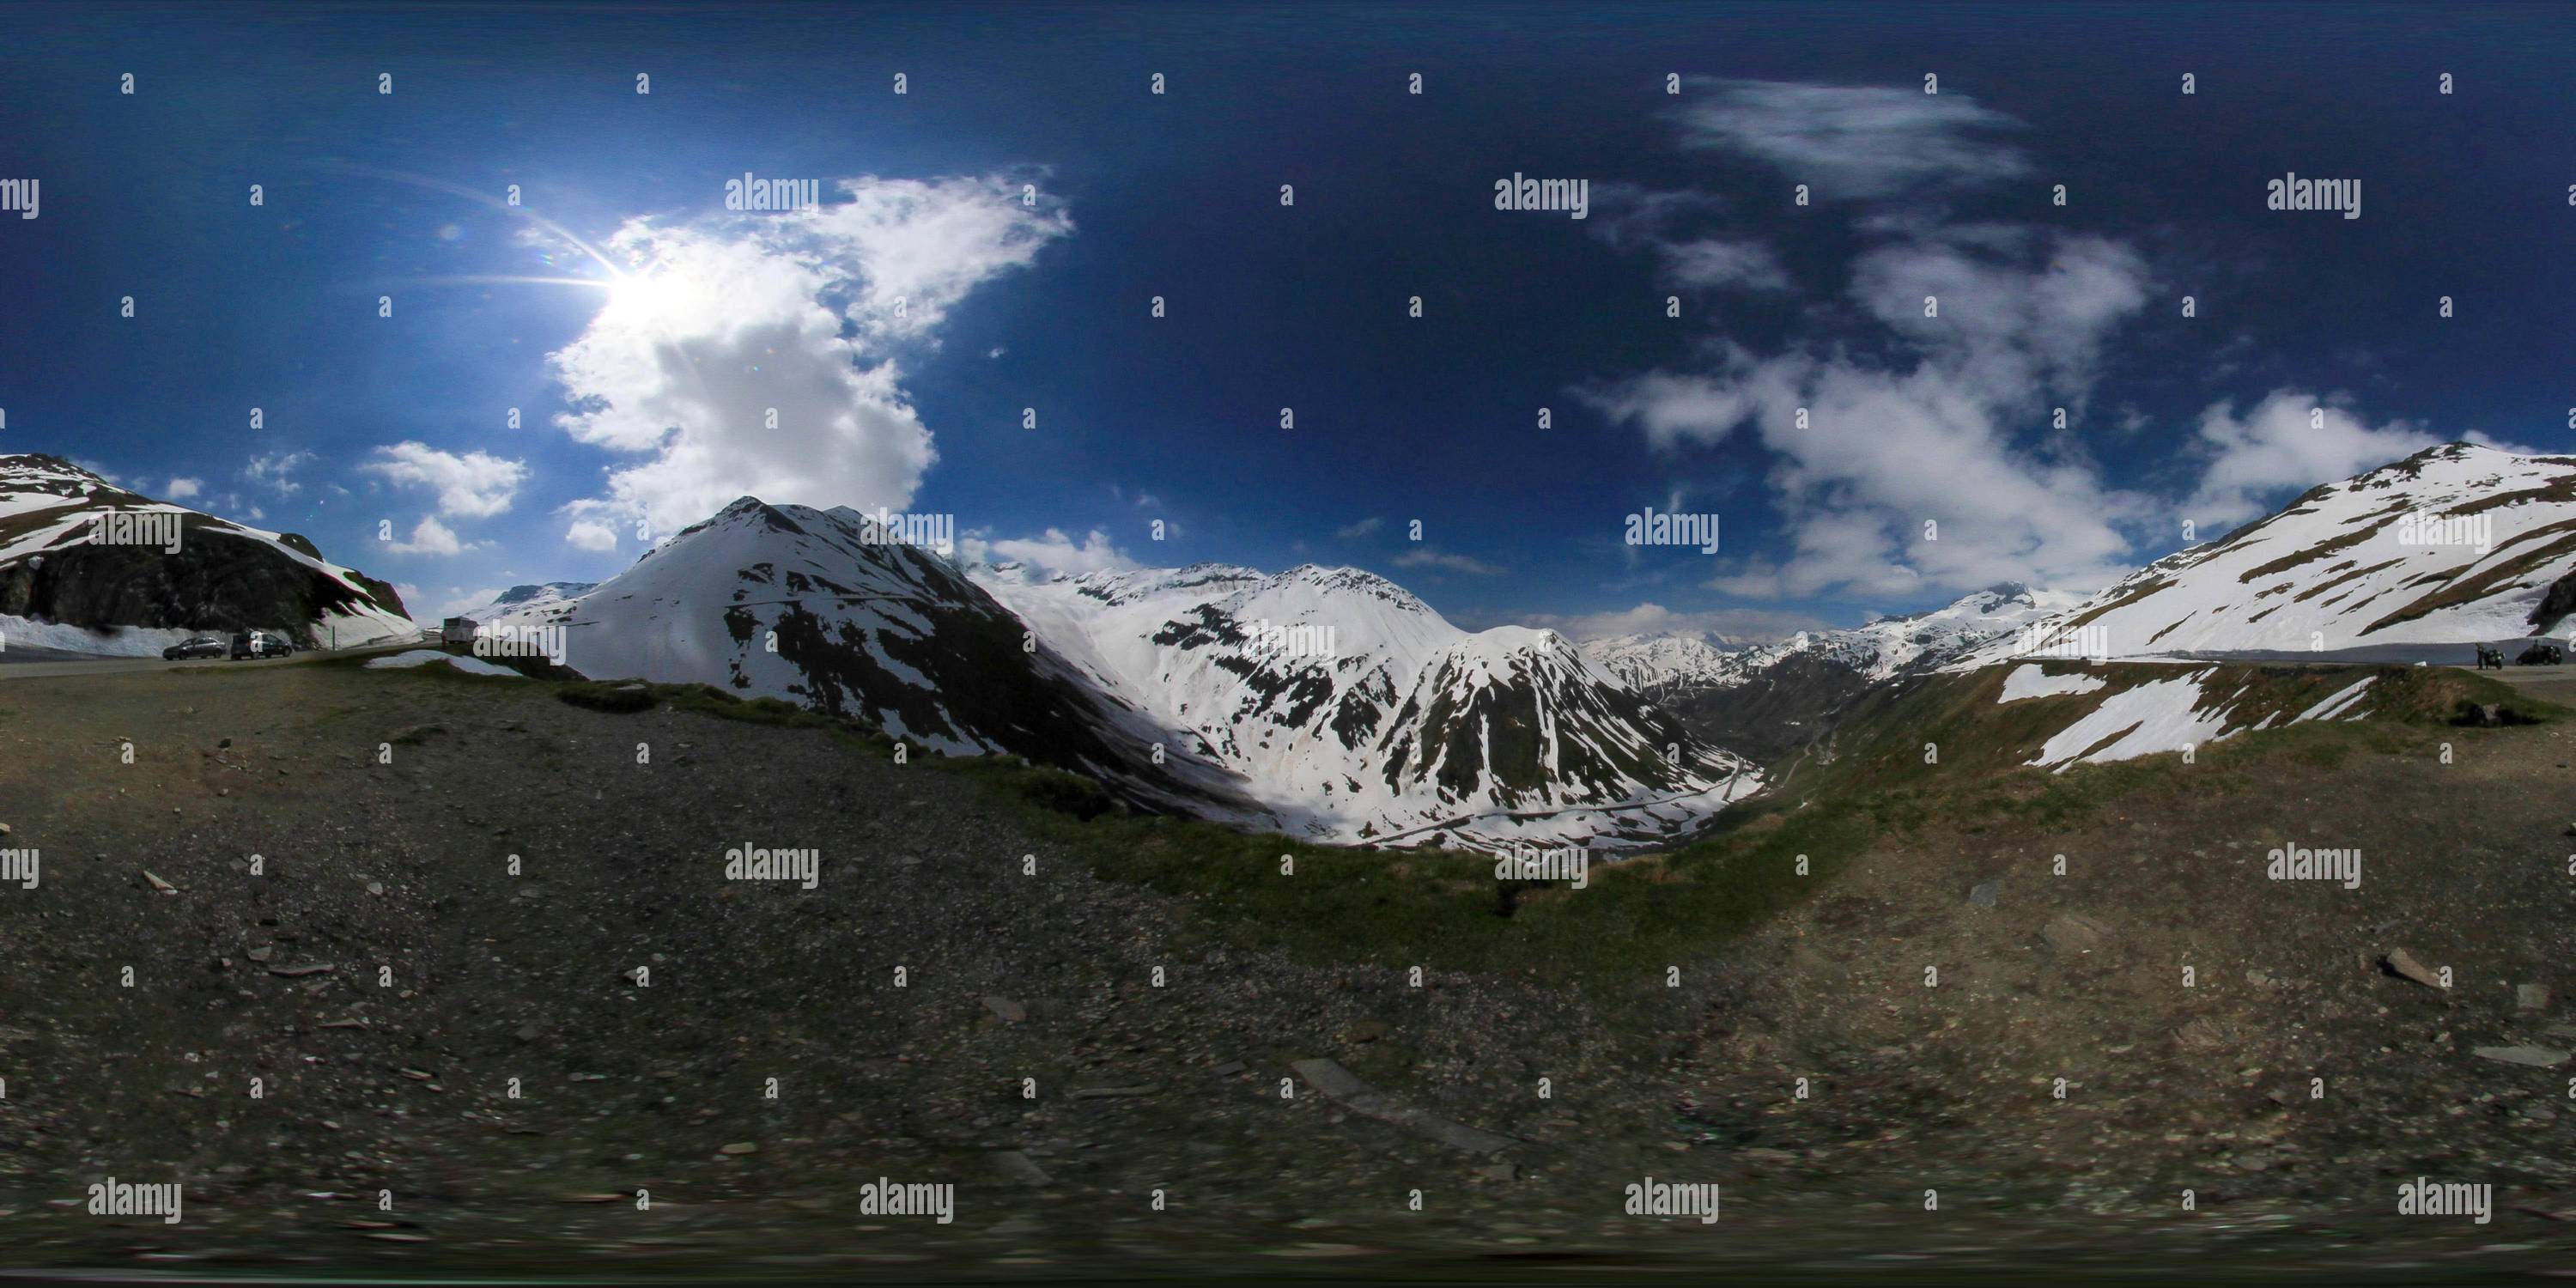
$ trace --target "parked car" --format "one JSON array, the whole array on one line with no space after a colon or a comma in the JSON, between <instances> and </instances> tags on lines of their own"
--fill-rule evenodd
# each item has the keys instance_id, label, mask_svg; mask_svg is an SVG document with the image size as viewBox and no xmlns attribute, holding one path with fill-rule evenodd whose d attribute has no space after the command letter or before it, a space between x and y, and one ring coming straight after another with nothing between
<instances>
[{"instance_id":1,"label":"parked car","mask_svg":"<svg viewBox=\"0 0 2576 1288\"><path fill-rule=\"evenodd\" d=\"M2536 641L2517 658L2519 665L2561 665L2565 659L2564 651L2561 646L2543 641Z\"/></svg>"},{"instance_id":2,"label":"parked car","mask_svg":"<svg viewBox=\"0 0 2576 1288\"><path fill-rule=\"evenodd\" d=\"M224 657L228 646L223 639L213 636L197 636L165 648L162 653L165 660L183 660L193 658Z\"/></svg>"},{"instance_id":3,"label":"parked car","mask_svg":"<svg viewBox=\"0 0 2576 1288\"><path fill-rule=\"evenodd\" d=\"M231 638L230 657L234 660L253 658L290 656L294 650L292 644L282 635L267 631L252 630L235 633Z\"/></svg>"}]
</instances>

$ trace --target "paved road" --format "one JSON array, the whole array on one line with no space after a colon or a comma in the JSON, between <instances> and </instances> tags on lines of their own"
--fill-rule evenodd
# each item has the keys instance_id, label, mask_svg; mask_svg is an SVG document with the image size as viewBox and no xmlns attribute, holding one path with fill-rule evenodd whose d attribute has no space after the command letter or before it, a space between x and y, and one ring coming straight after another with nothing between
<instances>
[{"instance_id":1,"label":"paved road","mask_svg":"<svg viewBox=\"0 0 2576 1288\"><path fill-rule=\"evenodd\" d=\"M232 661L221 658L166 661L158 657L107 657L66 653L54 650L23 649L9 650L0 657L0 680L142 672L201 667L218 667L299 665L316 659L429 647L416 639L351 647L347 649L303 651L287 658Z\"/></svg>"}]
</instances>

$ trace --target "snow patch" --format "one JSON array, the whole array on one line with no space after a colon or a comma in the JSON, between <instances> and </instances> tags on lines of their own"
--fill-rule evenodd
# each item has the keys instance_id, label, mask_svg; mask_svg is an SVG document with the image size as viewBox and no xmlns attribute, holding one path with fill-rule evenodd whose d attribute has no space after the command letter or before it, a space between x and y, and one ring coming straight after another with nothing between
<instances>
[{"instance_id":1,"label":"snow patch","mask_svg":"<svg viewBox=\"0 0 2576 1288\"><path fill-rule=\"evenodd\" d=\"M468 674L523 679L518 672L482 659L450 654L435 650L421 649L370 659L365 665L367 669L405 669L442 663Z\"/></svg>"},{"instance_id":2,"label":"snow patch","mask_svg":"<svg viewBox=\"0 0 2576 1288\"><path fill-rule=\"evenodd\" d=\"M2107 687L2107 682L2097 677L2078 672L2054 676L2048 675L2038 664L2024 664L2009 674L2002 687L1999 703L2008 703L2026 698L2091 693Z\"/></svg>"},{"instance_id":3,"label":"snow patch","mask_svg":"<svg viewBox=\"0 0 2576 1288\"><path fill-rule=\"evenodd\" d=\"M2090 714L2052 736L2029 766L2051 766L2059 773L2077 763L2105 763L2179 749L2214 738L2227 730L2225 711L2201 712L2202 682L2215 668L2187 676L2148 682L2112 695Z\"/></svg>"},{"instance_id":4,"label":"snow patch","mask_svg":"<svg viewBox=\"0 0 2576 1288\"><path fill-rule=\"evenodd\" d=\"M2292 724L2314 720L2333 720L2357 702L2376 677L2365 677L2310 707L2292 720Z\"/></svg>"}]
</instances>

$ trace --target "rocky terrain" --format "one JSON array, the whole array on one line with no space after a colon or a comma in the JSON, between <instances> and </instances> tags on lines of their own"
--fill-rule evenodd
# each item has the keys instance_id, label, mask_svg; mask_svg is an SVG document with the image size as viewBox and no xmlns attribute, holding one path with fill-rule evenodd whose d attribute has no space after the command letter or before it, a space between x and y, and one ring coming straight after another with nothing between
<instances>
[{"instance_id":1,"label":"rocky terrain","mask_svg":"<svg viewBox=\"0 0 2576 1288\"><path fill-rule=\"evenodd\" d=\"M35 888L1 888L0 1235L21 1265L506 1271L524 1268L890 1277L1504 1275L1637 1266L1833 1276L1873 1267L1958 1276L2041 1266L2461 1275L2556 1265L2576 1203L2564 1146L2567 1027L2569 728L2307 727L2203 755L2009 780L2001 805L1963 819L1914 782L1891 798L1800 775L1740 825L1748 845L1593 872L1593 890L1537 892L1557 915L1788 855L1761 841L1806 844L1799 792L1821 791L1870 822L1849 854L1818 849L1812 888L1741 935L1673 938L1672 977L1605 955L1450 968L1435 925L1382 953L1278 949L1211 900L1164 893L1029 821L972 776L887 761L881 743L804 724L718 718L645 694L614 712L567 704L549 682L300 662L11 681L0 692L0 823L43 860ZM2359 888L2263 880L2263 851L2286 841L2346 843L2368 856ZM2414 1176L2495 1184L2493 1221L2394 1217L2393 1186ZM1648 1177L1722 1185L1720 1222L1625 1215L1623 1187ZM183 1220L89 1215L85 1187L108 1177L184 1184ZM861 1214L859 1185L871 1178L955 1185L953 1220ZM814 848L817 884L725 880L727 848ZM1868 741L1846 733L1831 771L1897 781ZM2448 989L2395 973L2400 951Z\"/></svg>"}]
</instances>

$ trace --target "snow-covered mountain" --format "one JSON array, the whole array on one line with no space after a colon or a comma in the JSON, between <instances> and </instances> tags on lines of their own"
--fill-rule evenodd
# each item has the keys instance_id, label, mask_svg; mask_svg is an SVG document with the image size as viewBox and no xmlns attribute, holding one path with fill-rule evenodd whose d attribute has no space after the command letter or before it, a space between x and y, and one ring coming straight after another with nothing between
<instances>
[{"instance_id":1,"label":"snow-covered mountain","mask_svg":"<svg viewBox=\"0 0 2576 1288\"><path fill-rule=\"evenodd\" d=\"M1995 664L2036 649L2066 656L2113 657L2254 652L2325 652L2378 645L2458 645L2509 640L2550 631L2576 606L2576 458L2522 455L2454 442L2338 483L2319 486L2264 520L2155 562L2099 593L2033 624L2034 633L1997 639L1956 660L1961 667Z\"/></svg>"},{"instance_id":2,"label":"snow-covered mountain","mask_svg":"<svg viewBox=\"0 0 2576 1288\"><path fill-rule=\"evenodd\" d=\"M145 656L192 634L258 628L286 632L304 646L357 644L416 632L392 586L322 558L314 544L298 534L264 531L133 493L61 458L38 454L0 455L0 633L10 645Z\"/></svg>"},{"instance_id":3,"label":"snow-covered mountain","mask_svg":"<svg viewBox=\"0 0 2576 1288\"><path fill-rule=\"evenodd\" d=\"M768 505L746 497L652 551L626 572L570 599L531 594L487 624L563 628L563 663L588 676L703 682L863 719L911 742L954 755L1002 750L1084 771L1143 801L1319 840L1402 844L1637 843L1687 832L1759 782L1746 764L1673 726L1554 633L1513 628L1469 635L1384 579L1347 569L1302 568L1275 576L1219 565L1038 582L1006 567L964 572L929 550L872 542L857 511Z\"/></svg>"},{"instance_id":4,"label":"snow-covered mountain","mask_svg":"<svg viewBox=\"0 0 2576 1288\"><path fill-rule=\"evenodd\" d=\"M895 737L948 755L1009 751L1089 773L1161 803L1187 802L1221 816L1231 788L1222 775L1185 766L1164 773L1149 763L1158 730L1100 693L945 559L912 546L884 543L862 514L844 507L771 506L747 496L650 551L628 570L573 597L535 594L479 623L485 627L563 627L561 664L590 677L706 683L755 696L773 696L877 726Z\"/></svg>"},{"instance_id":5,"label":"snow-covered mountain","mask_svg":"<svg viewBox=\"0 0 2576 1288\"><path fill-rule=\"evenodd\" d=\"M596 588L598 583L563 581L512 586L498 594L489 602L461 610L452 615L465 617L478 623L493 622L509 616L527 614L576 599Z\"/></svg>"},{"instance_id":6,"label":"snow-covered mountain","mask_svg":"<svg viewBox=\"0 0 2576 1288\"><path fill-rule=\"evenodd\" d=\"M1035 581L1006 569L977 569L973 575L1097 685L1184 737L1183 753L1239 773L1284 831L1325 841L1418 843L1435 838L1488 849L1525 842L1643 843L1688 832L1760 781L1748 763L1682 730L1556 632L1509 627L1469 634L1385 578L1353 569L1304 566L1274 575L1232 565L1203 565Z\"/></svg>"},{"instance_id":7,"label":"snow-covered mountain","mask_svg":"<svg viewBox=\"0 0 2576 1288\"><path fill-rule=\"evenodd\" d=\"M1695 634L1645 634L1586 641L1585 654L1636 686L1662 692L1728 689L1752 683L1795 660L1815 668L1849 672L1862 683L1877 683L1907 671L1937 667L1990 640L2083 601L2081 596L2005 582L1919 614L1883 617L1856 627L1799 634L1788 642L1722 650Z\"/></svg>"},{"instance_id":8,"label":"snow-covered mountain","mask_svg":"<svg viewBox=\"0 0 2576 1288\"><path fill-rule=\"evenodd\" d=\"M1632 687L1704 684L1730 672L1726 659L1745 650L1748 646L1712 632L1646 632L1585 640L1578 645L1588 658Z\"/></svg>"}]
</instances>

